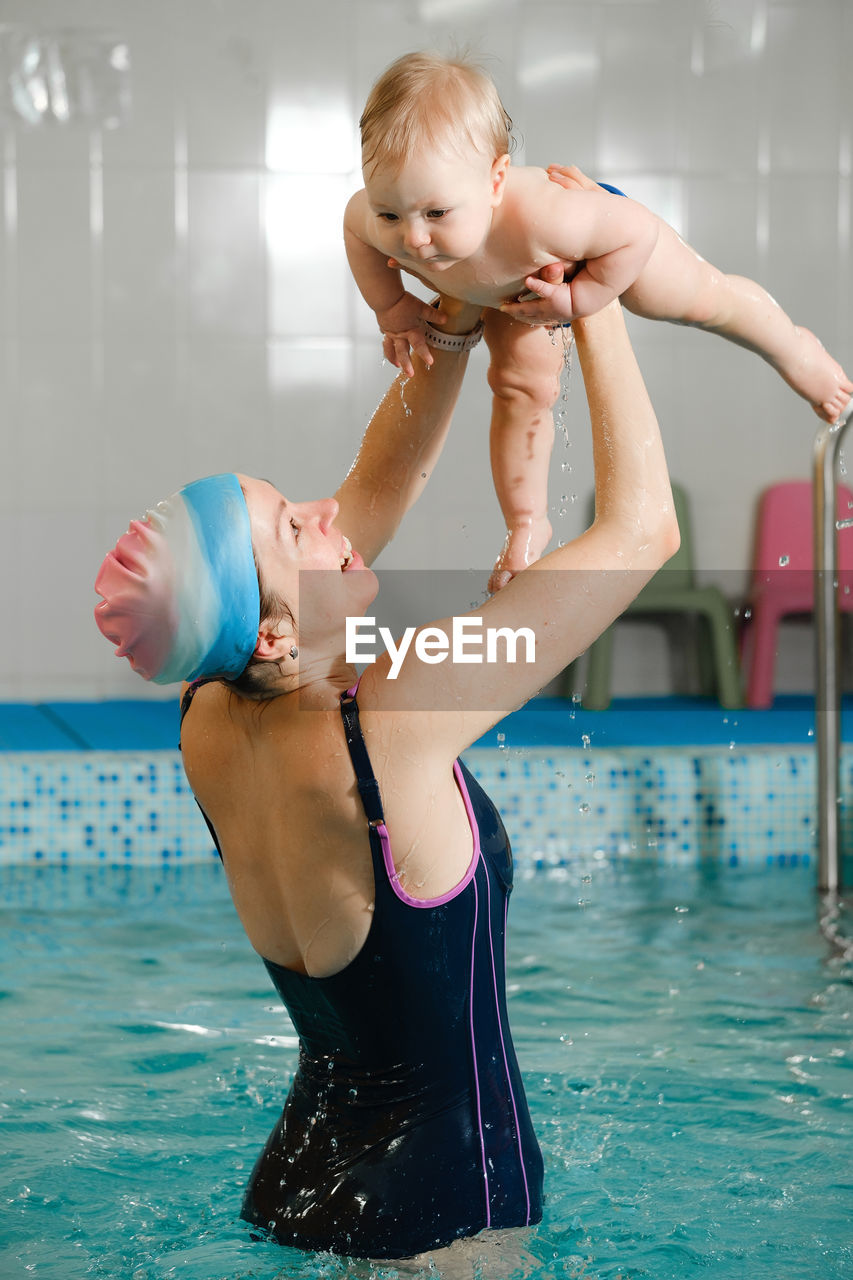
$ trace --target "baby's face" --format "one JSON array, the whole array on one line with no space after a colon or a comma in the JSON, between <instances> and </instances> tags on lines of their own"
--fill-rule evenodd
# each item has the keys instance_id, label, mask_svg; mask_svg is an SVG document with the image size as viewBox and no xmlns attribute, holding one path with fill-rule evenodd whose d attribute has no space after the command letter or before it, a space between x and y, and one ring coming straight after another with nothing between
<instances>
[{"instance_id":1,"label":"baby's face","mask_svg":"<svg viewBox=\"0 0 853 1280\"><path fill-rule=\"evenodd\" d=\"M373 220L374 243L385 253L403 263L438 271L475 256L483 246L491 228L493 211L502 197L505 166L472 149L464 155L427 149L398 169L379 164L365 170L365 189Z\"/></svg>"}]
</instances>

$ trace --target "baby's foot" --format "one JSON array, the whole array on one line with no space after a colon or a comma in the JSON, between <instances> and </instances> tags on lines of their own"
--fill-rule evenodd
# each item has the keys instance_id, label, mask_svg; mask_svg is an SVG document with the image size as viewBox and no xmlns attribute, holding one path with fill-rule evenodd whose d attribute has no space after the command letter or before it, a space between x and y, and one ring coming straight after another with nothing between
<instances>
[{"instance_id":1,"label":"baby's foot","mask_svg":"<svg viewBox=\"0 0 853 1280\"><path fill-rule=\"evenodd\" d=\"M774 362L782 376L795 391L809 401L820 418L829 423L835 423L844 411L853 395L853 383L812 332L797 326L795 356L788 362Z\"/></svg>"},{"instance_id":2,"label":"baby's foot","mask_svg":"<svg viewBox=\"0 0 853 1280\"><path fill-rule=\"evenodd\" d=\"M530 518L508 528L505 543L492 571L488 585L489 593L494 594L508 583L518 573L537 560L549 542L552 535L552 527L546 516L538 519Z\"/></svg>"}]
</instances>

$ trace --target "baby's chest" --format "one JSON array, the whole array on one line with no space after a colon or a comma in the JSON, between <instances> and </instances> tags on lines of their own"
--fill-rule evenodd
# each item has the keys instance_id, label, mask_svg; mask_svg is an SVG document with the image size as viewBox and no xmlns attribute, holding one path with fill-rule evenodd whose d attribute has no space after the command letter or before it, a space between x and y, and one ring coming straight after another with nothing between
<instances>
[{"instance_id":1,"label":"baby's chest","mask_svg":"<svg viewBox=\"0 0 853 1280\"><path fill-rule=\"evenodd\" d=\"M438 292L477 305L498 308L502 303L515 300L520 294L526 291L525 278L536 271L548 261L554 261L553 257L542 255L539 262L534 256L507 261L495 259L485 259L475 263L467 262L456 263L441 270L430 270L419 269L416 274Z\"/></svg>"}]
</instances>

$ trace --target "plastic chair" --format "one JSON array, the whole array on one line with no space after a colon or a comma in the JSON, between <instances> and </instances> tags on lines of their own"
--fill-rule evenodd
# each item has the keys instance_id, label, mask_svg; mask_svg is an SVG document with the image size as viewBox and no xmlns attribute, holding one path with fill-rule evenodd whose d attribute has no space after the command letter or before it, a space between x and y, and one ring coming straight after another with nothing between
<instances>
[{"instance_id":1,"label":"plastic chair","mask_svg":"<svg viewBox=\"0 0 853 1280\"><path fill-rule=\"evenodd\" d=\"M696 584L688 499L683 487L673 484L672 489L681 538L680 549L651 580L626 610L626 615L643 615L668 627L688 615L699 616L703 624L696 637L703 684L708 692L715 693L722 706L735 709L743 704L740 668L733 611L717 586ZM616 621L588 649L583 706L592 709L606 709L611 700L613 631Z\"/></svg>"},{"instance_id":2,"label":"plastic chair","mask_svg":"<svg viewBox=\"0 0 853 1280\"><path fill-rule=\"evenodd\" d=\"M804 480L778 483L767 488L759 498L752 572L741 642L742 661L746 680L746 702L750 708L766 708L772 704L778 627L785 616L814 613L813 506L812 482ZM838 536L839 608L845 611L853 611L853 529L842 529ZM838 485L836 499L837 519L853 518L853 492L845 486Z\"/></svg>"}]
</instances>

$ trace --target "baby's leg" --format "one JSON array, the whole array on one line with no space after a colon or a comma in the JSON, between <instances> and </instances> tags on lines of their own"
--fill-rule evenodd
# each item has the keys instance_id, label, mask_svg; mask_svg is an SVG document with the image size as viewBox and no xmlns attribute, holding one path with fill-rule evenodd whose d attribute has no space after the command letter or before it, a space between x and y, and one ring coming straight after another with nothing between
<instances>
[{"instance_id":1,"label":"baby's leg","mask_svg":"<svg viewBox=\"0 0 853 1280\"><path fill-rule=\"evenodd\" d=\"M703 259L665 223L661 222L659 240L650 259L634 284L621 298L625 306L637 315L705 328L753 351L770 363L793 389L810 402L818 415L829 423L837 420L853 394L853 383L810 331L796 326L764 289L744 277L724 274Z\"/></svg>"},{"instance_id":2,"label":"baby's leg","mask_svg":"<svg viewBox=\"0 0 853 1280\"><path fill-rule=\"evenodd\" d=\"M547 483L554 429L552 409L558 396L563 356L562 343L556 342L547 328L525 325L489 308L485 313L485 336L490 352L489 384L494 394L490 436L491 464L496 493L507 527L506 541L492 572L488 590L496 591L529 564L537 560L551 538L552 529L548 517Z\"/></svg>"}]
</instances>

